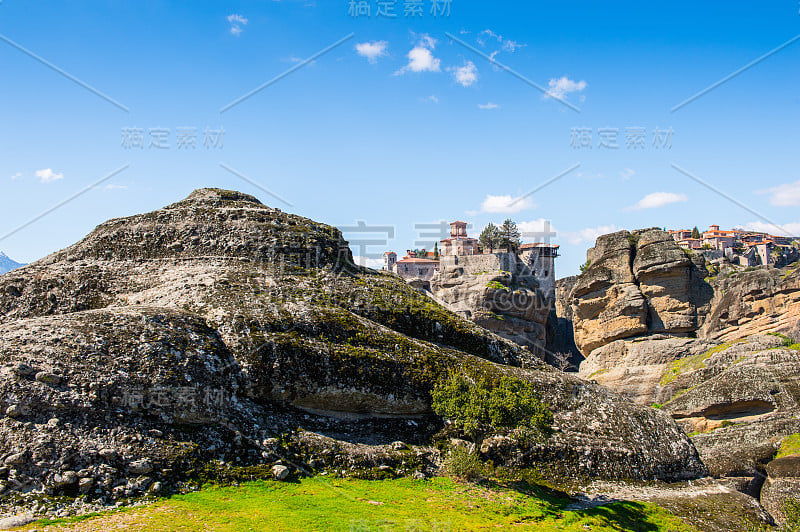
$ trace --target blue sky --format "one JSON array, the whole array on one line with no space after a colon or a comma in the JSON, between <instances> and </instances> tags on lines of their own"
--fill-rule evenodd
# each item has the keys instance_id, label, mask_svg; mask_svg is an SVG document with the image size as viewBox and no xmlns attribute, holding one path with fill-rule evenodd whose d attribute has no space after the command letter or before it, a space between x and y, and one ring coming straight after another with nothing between
<instances>
[{"instance_id":1,"label":"blue sky","mask_svg":"<svg viewBox=\"0 0 800 532\"><path fill-rule=\"evenodd\" d=\"M620 228L738 226L758 228L775 222L800 235L800 83L800 41L793 42L673 113L677 105L800 34L800 7L797 2L545 2L487 2L452 0L449 14L431 15L431 0L424 0L422 17L404 17L404 0L394 2L397 18L377 17L378 0L370 0L371 16L350 16L349 1L268 0L232 2L72 2L4 0L0 4L0 117L1 235L5 235L119 168L124 170L1 241L0 249L17 261L32 262L79 239L104 220L160 208L205 185L252 192L269 205L337 226L392 226L396 230L385 246L353 246L355 255L379 256L386 249L403 252L425 240L418 225L460 219L471 222L473 232L509 217L531 232L550 221L562 250L557 275L575 274L597 234ZM225 106L293 67L298 69L222 113ZM350 241L381 239L381 233L349 233ZM307 65L301 62L352 34L350 38ZM165 149L151 145L160 130L168 130ZM722 192L717 193L674 169L673 164ZM616 136L617 149L601 146L601 132L606 141ZM528 82L489 62L487 56L506 66ZM572 167L572 171L540 189L542 184ZM143 148L130 142L141 129ZM670 134L654 146L656 130ZM60 74L18 47L62 70ZM644 129L644 145L625 146L639 138ZM179 136L197 145L178 147ZM592 146L580 147L581 130Z\"/></svg>"}]
</instances>

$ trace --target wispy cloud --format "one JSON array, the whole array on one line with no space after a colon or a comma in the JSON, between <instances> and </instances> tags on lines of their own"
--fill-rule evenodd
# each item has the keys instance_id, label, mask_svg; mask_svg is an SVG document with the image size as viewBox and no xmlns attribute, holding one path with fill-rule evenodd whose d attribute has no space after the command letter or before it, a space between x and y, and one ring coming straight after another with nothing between
<instances>
[{"instance_id":1,"label":"wispy cloud","mask_svg":"<svg viewBox=\"0 0 800 532\"><path fill-rule=\"evenodd\" d=\"M12 181L22 177L22 173L18 172L11 176Z\"/></svg>"},{"instance_id":2,"label":"wispy cloud","mask_svg":"<svg viewBox=\"0 0 800 532\"><path fill-rule=\"evenodd\" d=\"M373 41L356 44L355 48L358 54L359 55L366 58L370 63L376 63L379 58L387 55L388 43L387 41Z\"/></svg>"},{"instance_id":3,"label":"wispy cloud","mask_svg":"<svg viewBox=\"0 0 800 532\"><path fill-rule=\"evenodd\" d=\"M237 36L241 34L243 30L243 26L246 26L248 23L248 19L243 16L239 14L232 14L226 17L230 25L230 33Z\"/></svg>"},{"instance_id":4,"label":"wispy cloud","mask_svg":"<svg viewBox=\"0 0 800 532\"><path fill-rule=\"evenodd\" d=\"M573 92L582 92L587 87L587 83L582 80L577 82L568 78L567 76L562 76L564 77L550 79L548 85L548 91L544 94L544 98L564 99L565 96Z\"/></svg>"},{"instance_id":5,"label":"wispy cloud","mask_svg":"<svg viewBox=\"0 0 800 532\"><path fill-rule=\"evenodd\" d=\"M468 87L477 82L478 76L478 69L472 61L468 61L460 67L454 67L448 68L448 71L452 72L456 82L465 87Z\"/></svg>"},{"instance_id":6,"label":"wispy cloud","mask_svg":"<svg viewBox=\"0 0 800 532\"><path fill-rule=\"evenodd\" d=\"M440 100L439 99L436 95L431 95L429 96L424 98L420 98L420 100L424 103L436 103L438 104Z\"/></svg>"},{"instance_id":7,"label":"wispy cloud","mask_svg":"<svg viewBox=\"0 0 800 532\"><path fill-rule=\"evenodd\" d=\"M612 223L611 225L603 225L595 227L585 228L578 231L571 232L567 231L562 232L558 235L563 238L572 245L578 245L586 243L590 243L593 244L599 236L616 232L622 229Z\"/></svg>"},{"instance_id":8,"label":"wispy cloud","mask_svg":"<svg viewBox=\"0 0 800 532\"><path fill-rule=\"evenodd\" d=\"M408 60L408 64L394 73L396 75L401 75L410 72L441 72L441 61L432 54L435 48L437 41L428 35L422 35L419 40L417 45L408 52L407 56Z\"/></svg>"},{"instance_id":9,"label":"wispy cloud","mask_svg":"<svg viewBox=\"0 0 800 532\"><path fill-rule=\"evenodd\" d=\"M800 205L800 180L793 183L782 184L778 186L762 190L757 191L758 194L767 194L771 195L770 199L770 203L775 206L784 207Z\"/></svg>"},{"instance_id":10,"label":"wispy cloud","mask_svg":"<svg viewBox=\"0 0 800 532\"><path fill-rule=\"evenodd\" d=\"M59 174L55 173L52 169L48 168L47 169L37 170L34 175L39 179L41 183L50 183L59 180L63 179L63 173Z\"/></svg>"},{"instance_id":11,"label":"wispy cloud","mask_svg":"<svg viewBox=\"0 0 800 532\"><path fill-rule=\"evenodd\" d=\"M379 269L383 267L383 260L380 258L372 258L360 256L354 256L353 258L355 263L362 266L375 269Z\"/></svg>"},{"instance_id":12,"label":"wispy cloud","mask_svg":"<svg viewBox=\"0 0 800 532\"><path fill-rule=\"evenodd\" d=\"M515 198L510 195L486 195L481 207L481 211L489 213L515 213L535 207L531 197Z\"/></svg>"},{"instance_id":13,"label":"wispy cloud","mask_svg":"<svg viewBox=\"0 0 800 532\"><path fill-rule=\"evenodd\" d=\"M635 204L627 209L625 210L641 210L661 207L669 204L688 201L687 195L668 192L656 192L647 195Z\"/></svg>"},{"instance_id":14,"label":"wispy cloud","mask_svg":"<svg viewBox=\"0 0 800 532\"><path fill-rule=\"evenodd\" d=\"M483 110L491 110L498 109L500 106L497 104L490 102L489 102L485 104L478 104L478 107Z\"/></svg>"},{"instance_id":15,"label":"wispy cloud","mask_svg":"<svg viewBox=\"0 0 800 532\"><path fill-rule=\"evenodd\" d=\"M764 232L781 236L800 236L800 222L794 222L780 225L780 226L761 221L746 223L743 229L750 231Z\"/></svg>"},{"instance_id":16,"label":"wispy cloud","mask_svg":"<svg viewBox=\"0 0 800 532\"><path fill-rule=\"evenodd\" d=\"M127 190L129 187L127 185L113 184L107 184L104 188L104 190Z\"/></svg>"},{"instance_id":17,"label":"wispy cloud","mask_svg":"<svg viewBox=\"0 0 800 532\"><path fill-rule=\"evenodd\" d=\"M540 218L535 220L529 221L519 222L517 226L523 240L533 242L549 242L556 237L557 232L548 219Z\"/></svg>"},{"instance_id":18,"label":"wispy cloud","mask_svg":"<svg viewBox=\"0 0 800 532\"><path fill-rule=\"evenodd\" d=\"M620 176L621 176L623 180L627 180L631 178L636 173L633 169L629 168L624 169L621 173L620 171Z\"/></svg>"},{"instance_id":19,"label":"wispy cloud","mask_svg":"<svg viewBox=\"0 0 800 532\"><path fill-rule=\"evenodd\" d=\"M500 47L489 54L490 60L495 60L496 56L501 52L513 53L526 45L513 40L504 38L502 35L496 33L489 29L487 29L478 33L475 40L481 47L486 47L488 42L497 43Z\"/></svg>"}]
</instances>

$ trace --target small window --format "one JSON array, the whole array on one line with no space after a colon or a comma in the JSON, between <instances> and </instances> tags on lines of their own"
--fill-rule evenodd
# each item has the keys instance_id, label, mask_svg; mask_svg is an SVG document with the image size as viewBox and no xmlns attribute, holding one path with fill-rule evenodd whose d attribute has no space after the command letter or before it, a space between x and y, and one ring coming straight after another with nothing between
<instances>
[{"instance_id":1,"label":"small window","mask_svg":"<svg viewBox=\"0 0 800 532\"><path fill-rule=\"evenodd\" d=\"M544 272L544 277L548 277L549 276L549 272L550 271L546 270Z\"/></svg>"}]
</instances>

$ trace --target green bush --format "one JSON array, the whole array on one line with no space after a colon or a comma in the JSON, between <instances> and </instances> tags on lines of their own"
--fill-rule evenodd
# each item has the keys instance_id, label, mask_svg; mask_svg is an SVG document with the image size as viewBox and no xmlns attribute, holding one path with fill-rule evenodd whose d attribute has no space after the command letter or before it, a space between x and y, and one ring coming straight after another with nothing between
<instances>
[{"instance_id":1,"label":"green bush","mask_svg":"<svg viewBox=\"0 0 800 532\"><path fill-rule=\"evenodd\" d=\"M784 502L782 510L786 518L785 524L782 530L789 532L796 532L800 531L800 499L789 499Z\"/></svg>"},{"instance_id":2,"label":"green bush","mask_svg":"<svg viewBox=\"0 0 800 532\"><path fill-rule=\"evenodd\" d=\"M486 468L477 453L472 453L461 447L453 447L444 462L444 468L447 473L451 475L465 480L472 481L483 478Z\"/></svg>"},{"instance_id":3,"label":"green bush","mask_svg":"<svg viewBox=\"0 0 800 532\"><path fill-rule=\"evenodd\" d=\"M432 406L435 413L450 420L459 428L476 440L481 436L501 430L528 429L539 436L550 434L553 417L547 406L540 401L532 384L523 380L506 376L491 381L481 378L474 382L459 374L453 374L447 380L436 385L432 391Z\"/></svg>"}]
</instances>

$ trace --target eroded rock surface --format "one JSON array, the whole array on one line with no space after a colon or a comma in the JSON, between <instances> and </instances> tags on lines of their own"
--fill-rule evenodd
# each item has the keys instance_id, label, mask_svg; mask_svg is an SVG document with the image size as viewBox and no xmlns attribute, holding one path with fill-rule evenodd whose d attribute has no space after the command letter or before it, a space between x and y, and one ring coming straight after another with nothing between
<instances>
[{"instance_id":1,"label":"eroded rock surface","mask_svg":"<svg viewBox=\"0 0 800 532\"><path fill-rule=\"evenodd\" d=\"M666 232L658 229L649 229L631 232L623 231L599 237L594 248L587 252L589 266L578 278L571 293L575 341L582 353L587 357L593 350L616 340L649 334L666 333L683 336L698 329L698 308L703 312L713 294L703 279L708 275L702 263L688 256Z\"/></svg>"},{"instance_id":2,"label":"eroded rock surface","mask_svg":"<svg viewBox=\"0 0 800 532\"><path fill-rule=\"evenodd\" d=\"M278 465L290 473L331 468L338 472L359 470L359 460L375 468L372 450L354 457L344 454L349 444L385 446L398 439L423 446L442 425L430 412L430 388L452 370L477 376L513 374L533 383L554 412L555 433L521 452L521 462L546 474L609 478L693 478L706 473L695 449L668 414L636 405L600 387L545 367L531 352L452 313L397 278L353 265L349 248L337 229L267 207L254 198L237 192L202 189L185 200L151 213L107 221L77 244L0 278L0 413L0 482L10 492L78 496L101 504L175 488L176 482L190 478L225 478L235 465L267 479ZM396 474L428 474L437 464L435 455L426 450L413 462L397 461Z\"/></svg>"}]
</instances>

